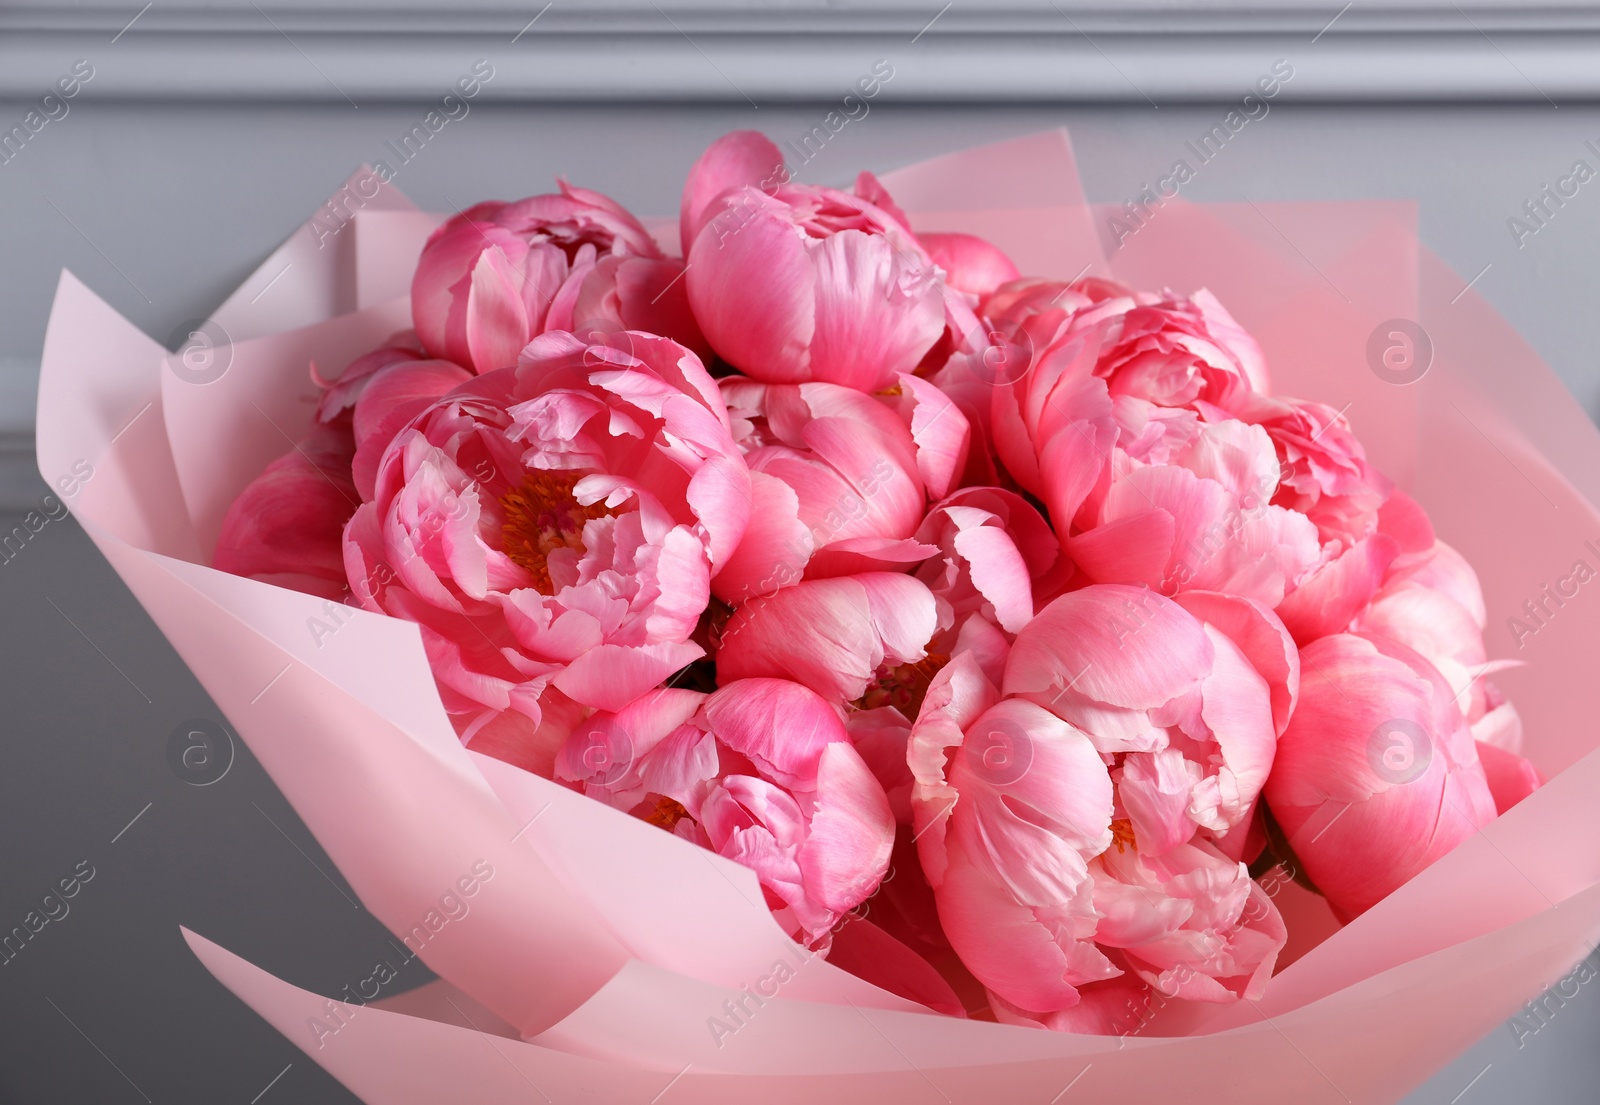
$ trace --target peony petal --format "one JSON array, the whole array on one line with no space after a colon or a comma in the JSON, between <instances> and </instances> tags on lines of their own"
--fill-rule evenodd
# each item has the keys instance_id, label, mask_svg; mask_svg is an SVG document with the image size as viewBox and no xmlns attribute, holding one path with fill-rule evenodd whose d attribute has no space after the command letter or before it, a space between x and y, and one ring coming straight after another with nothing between
<instances>
[{"instance_id":1,"label":"peony petal","mask_svg":"<svg viewBox=\"0 0 1600 1105\"><path fill-rule=\"evenodd\" d=\"M981 297L991 294L1001 285L1020 278L1021 274L1007 255L996 246L977 236L960 233L925 233L918 236L921 243L935 263L946 272L946 280L953 288Z\"/></svg>"},{"instance_id":2,"label":"peony petal","mask_svg":"<svg viewBox=\"0 0 1600 1105\"><path fill-rule=\"evenodd\" d=\"M1095 585L1062 596L1040 611L1016 639L1005 672L1004 694L1025 696L1051 710L1058 695L1062 702L1087 699L1129 709L1153 709L1198 689L1202 678L1212 668L1213 648L1200 623L1170 599L1145 589L1118 585Z\"/></svg>"},{"instance_id":3,"label":"peony petal","mask_svg":"<svg viewBox=\"0 0 1600 1105\"><path fill-rule=\"evenodd\" d=\"M935 385L916 376L900 374L899 386L914 399L910 428L916 447L916 464L928 497L941 500L950 492L956 478L965 467L971 429L965 415L946 394Z\"/></svg>"},{"instance_id":4,"label":"peony petal","mask_svg":"<svg viewBox=\"0 0 1600 1105\"><path fill-rule=\"evenodd\" d=\"M772 382L793 382L809 378L809 350L815 330L815 273L797 228L785 215L786 208L751 188L721 201L724 212L704 227L690 250L685 279L692 310L710 344L723 358L750 377Z\"/></svg>"},{"instance_id":5,"label":"peony petal","mask_svg":"<svg viewBox=\"0 0 1600 1105\"><path fill-rule=\"evenodd\" d=\"M810 377L868 391L889 387L899 374L912 372L945 330L942 290L933 269L921 258L899 248L886 236L844 229L820 241L806 241L806 249L815 275L813 284L815 328L810 345Z\"/></svg>"},{"instance_id":6,"label":"peony petal","mask_svg":"<svg viewBox=\"0 0 1600 1105\"><path fill-rule=\"evenodd\" d=\"M520 294L521 281L502 249L495 247L484 250L472 270L466 310L466 345L473 366L480 374L517 363L519 352L534 333Z\"/></svg>"},{"instance_id":7,"label":"peony petal","mask_svg":"<svg viewBox=\"0 0 1600 1105\"><path fill-rule=\"evenodd\" d=\"M869 920L853 917L833 932L828 956L829 962L881 988L947 1016L966 1017L966 1011L952 986L925 958Z\"/></svg>"},{"instance_id":8,"label":"peony petal","mask_svg":"<svg viewBox=\"0 0 1600 1105\"><path fill-rule=\"evenodd\" d=\"M808 895L836 914L852 909L874 893L886 872L895 834L893 817L884 790L848 741L838 741L825 746L817 764L815 803L808 837L798 853Z\"/></svg>"},{"instance_id":9,"label":"peony petal","mask_svg":"<svg viewBox=\"0 0 1600 1105\"><path fill-rule=\"evenodd\" d=\"M1299 691L1300 673L1300 654L1286 628L1275 614L1259 602L1216 592L1186 591L1174 596L1174 601L1202 621L1227 635L1248 659L1250 664L1267 682L1270 688L1274 729L1280 736L1292 715Z\"/></svg>"},{"instance_id":10,"label":"peony petal","mask_svg":"<svg viewBox=\"0 0 1600 1105\"><path fill-rule=\"evenodd\" d=\"M792 790L815 790L819 758L829 744L848 741L840 711L806 687L786 679L753 678L726 681L704 702L704 715L714 735L726 746L750 759L765 777Z\"/></svg>"},{"instance_id":11,"label":"peony petal","mask_svg":"<svg viewBox=\"0 0 1600 1105\"><path fill-rule=\"evenodd\" d=\"M757 131L735 131L722 136L705 151L690 170L681 200L680 235L682 252L688 256L706 221L714 213L711 202L730 189L751 186L770 193L781 183L788 181L784 160L776 145Z\"/></svg>"},{"instance_id":12,"label":"peony petal","mask_svg":"<svg viewBox=\"0 0 1600 1105\"><path fill-rule=\"evenodd\" d=\"M678 670L704 655L704 650L692 643L667 641L633 647L608 643L595 648L576 659L554 677L553 684L574 700L597 709L616 711Z\"/></svg>"},{"instance_id":13,"label":"peony petal","mask_svg":"<svg viewBox=\"0 0 1600 1105\"><path fill-rule=\"evenodd\" d=\"M1490 744L1479 742L1477 750L1497 812L1502 814L1525 798L1544 783L1542 775L1532 763L1516 754Z\"/></svg>"}]
</instances>

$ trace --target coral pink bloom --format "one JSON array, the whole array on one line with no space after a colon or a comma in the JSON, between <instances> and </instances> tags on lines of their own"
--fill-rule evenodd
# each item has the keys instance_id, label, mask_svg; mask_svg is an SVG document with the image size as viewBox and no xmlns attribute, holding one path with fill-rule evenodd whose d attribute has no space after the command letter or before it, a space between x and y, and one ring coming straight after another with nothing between
<instances>
[{"instance_id":1,"label":"coral pink bloom","mask_svg":"<svg viewBox=\"0 0 1600 1105\"><path fill-rule=\"evenodd\" d=\"M704 344L689 308L682 282L683 262L664 257L646 229L628 212L609 197L562 183L560 194L535 196L512 203L482 202L447 221L428 239L411 284L414 324L426 349L482 373L515 364L523 345L544 331L609 332L633 328L670 337L701 353Z\"/></svg>"},{"instance_id":2,"label":"coral pink bloom","mask_svg":"<svg viewBox=\"0 0 1600 1105\"><path fill-rule=\"evenodd\" d=\"M1000 288L983 307L999 318L1016 320L1032 356L1028 373L995 389L991 414L997 454L1019 483L1043 499L1070 555L1085 577L1096 582L1141 584L1169 593L1219 589L1271 605L1301 644L1344 628L1374 596L1392 562L1431 547L1433 535L1423 512L1371 467L1340 414L1324 405L1263 395L1265 376L1260 350L1207 292L1187 299L1147 297L1097 280L1071 285L1023 281Z\"/></svg>"},{"instance_id":3,"label":"coral pink bloom","mask_svg":"<svg viewBox=\"0 0 1600 1105\"><path fill-rule=\"evenodd\" d=\"M615 710L703 653L691 639L709 600L709 579L736 546L749 512L749 474L734 444L715 385L692 352L669 340L629 331L607 343L587 345L568 333L547 333L528 345L518 366L475 378L428 407L389 443L379 464L374 495L352 518L345 532L346 571L363 606L418 622L445 705L467 740L492 721L534 732L552 691L584 707Z\"/></svg>"},{"instance_id":4,"label":"coral pink bloom","mask_svg":"<svg viewBox=\"0 0 1600 1105\"><path fill-rule=\"evenodd\" d=\"M827 381L869 391L890 386L900 374L912 372L945 331L945 289L936 266L913 235L894 214L861 197L835 189L790 183L778 148L759 133L732 132L713 144L692 169L683 197L682 226L688 298L707 339L719 355L751 378L774 383Z\"/></svg>"},{"instance_id":5,"label":"coral pink bloom","mask_svg":"<svg viewBox=\"0 0 1600 1105\"><path fill-rule=\"evenodd\" d=\"M1128 586L1096 585L1061 596L1039 613L1017 637L1005 667L1003 692L1029 700L1087 734L1097 751L1111 760L1119 813L1142 856L1159 857L1199 833L1238 847L1273 762L1278 735L1289 721L1299 681L1298 657L1285 629L1263 605L1231 595L1194 595L1193 611L1152 591Z\"/></svg>"},{"instance_id":6,"label":"coral pink bloom","mask_svg":"<svg viewBox=\"0 0 1600 1105\"><path fill-rule=\"evenodd\" d=\"M349 596L342 550L342 530L364 496L370 496L377 456L397 429L434 399L470 377L468 371L447 362L427 359L411 334L394 336L389 344L353 361L332 384L320 380L325 389L309 434L273 463L240 494L224 517L212 563L217 569L333 599Z\"/></svg>"},{"instance_id":7,"label":"coral pink bloom","mask_svg":"<svg viewBox=\"0 0 1600 1105\"><path fill-rule=\"evenodd\" d=\"M1444 678L1421 654L1385 637L1339 634L1317 640L1302 650L1305 664L1299 704L1281 740L1265 798L1302 867L1342 920L1359 915L1454 847L1497 814L1469 729Z\"/></svg>"},{"instance_id":8,"label":"coral pink bloom","mask_svg":"<svg viewBox=\"0 0 1600 1105\"><path fill-rule=\"evenodd\" d=\"M717 595L730 603L768 593L806 577L912 564L933 552L910 540L923 518L929 497L943 497L963 465L967 439L967 420L939 389L916 377L902 376L894 394L875 396L834 384L769 385L738 377L721 380L721 390L752 473L755 510L744 540L717 580Z\"/></svg>"},{"instance_id":9,"label":"coral pink bloom","mask_svg":"<svg viewBox=\"0 0 1600 1105\"><path fill-rule=\"evenodd\" d=\"M1313 527L1266 503L1277 487L1278 463L1269 434L1229 421L1219 405L1253 388L1260 373L1259 355L1240 330L1225 342L1209 326L1238 329L1210 296L1162 301L1097 281L1035 287L1025 281L999 290L985 308L1017 327L1013 341L1027 356L1027 371L1011 371L996 384L990 405L990 432L999 461L1019 485L1042 499L1064 540L1089 530L1068 552L1098 582L1140 582L1154 587L1241 588L1275 605L1292 577L1316 562L1318 550Z\"/></svg>"},{"instance_id":10,"label":"coral pink bloom","mask_svg":"<svg viewBox=\"0 0 1600 1105\"><path fill-rule=\"evenodd\" d=\"M885 875L894 838L894 823L884 793L848 740L839 710L799 684L779 679L731 680L709 696L669 689L650 691L615 714L597 714L569 735L557 759L556 777L575 783L586 792L755 870L776 917L795 938L806 944L820 943L844 914L872 895Z\"/></svg>"},{"instance_id":11,"label":"coral pink bloom","mask_svg":"<svg viewBox=\"0 0 1600 1105\"><path fill-rule=\"evenodd\" d=\"M996 692L970 654L961 654L935 678L911 738L910 763L916 780L912 803L923 869L933 887L944 931L965 965L986 985L998 1018L1074 1031L1114 1031L1111 1006L1153 988L1166 996L1213 1002L1258 995L1286 938L1281 919L1239 861L1226 855L1191 823L1179 839L1160 840L1143 817L1144 838L1129 820L1136 788L1155 794L1126 768L1132 754L1104 752L1107 741L1035 700ZM1012 661L1026 686L1042 665L1038 650L1067 637L1075 612L1054 613L1071 595L1047 607L1020 636ZM1118 669L1102 681L1133 701L1174 690L1142 677L1158 652L1148 647L1137 661L1104 660ZM1219 711L1250 701L1269 739L1272 725L1266 682L1252 687L1237 679L1212 685ZM1208 639L1200 623L1171 604L1154 636L1187 626L1189 642L1172 641L1174 655L1203 653ZM1115 707L1071 710L1103 724ZM1166 749L1180 750L1187 738L1177 733L1156 737ZM1206 698L1202 679L1178 698Z\"/></svg>"}]
</instances>

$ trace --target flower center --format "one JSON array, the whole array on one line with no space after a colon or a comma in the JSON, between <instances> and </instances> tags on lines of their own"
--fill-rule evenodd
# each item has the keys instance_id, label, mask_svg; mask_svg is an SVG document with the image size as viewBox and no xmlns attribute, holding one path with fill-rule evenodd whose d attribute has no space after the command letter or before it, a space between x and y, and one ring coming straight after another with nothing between
<instances>
[{"instance_id":1,"label":"flower center","mask_svg":"<svg viewBox=\"0 0 1600 1105\"><path fill-rule=\"evenodd\" d=\"M654 795L654 802L652 806L636 811L636 815L651 824L670 832L674 831L677 823L688 816L688 810L677 801L662 795Z\"/></svg>"},{"instance_id":2,"label":"flower center","mask_svg":"<svg viewBox=\"0 0 1600 1105\"><path fill-rule=\"evenodd\" d=\"M893 706L910 721L916 721L931 681L950 659L947 655L930 653L920 662L881 666L863 696L852 704L859 709L871 709L884 706Z\"/></svg>"},{"instance_id":3,"label":"flower center","mask_svg":"<svg viewBox=\"0 0 1600 1105\"><path fill-rule=\"evenodd\" d=\"M507 556L532 575L536 590L549 596L554 590L549 572L548 557L559 548L572 549L581 556L585 549L582 537L584 522L615 513L601 501L587 506L578 504L572 490L585 473L572 471L541 471L526 471L521 484L510 489L499 499L503 514L502 535L503 549Z\"/></svg>"},{"instance_id":4,"label":"flower center","mask_svg":"<svg viewBox=\"0 0 1600 1105\"><path fill-rule=\"evenodd\" d=\"M1110 828L1112 833L1113 843L1119 853L1123 853L1128 848L1137 848L1132 822L1128 819L1115 819L1110 822Z\"/></svg>"}]
</instances>

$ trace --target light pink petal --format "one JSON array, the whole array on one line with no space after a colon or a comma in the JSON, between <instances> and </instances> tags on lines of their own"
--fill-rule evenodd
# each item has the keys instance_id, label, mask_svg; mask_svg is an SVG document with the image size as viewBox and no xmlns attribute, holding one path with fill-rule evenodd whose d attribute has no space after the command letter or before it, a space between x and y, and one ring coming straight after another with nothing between
<instances>
[{"instance_id":1,"label":"light pink petal","mask_svg":"<svg viewBox=\"0 0 1600 1105\"><path fill-rule=\"evenodd\" d=\"M771 475L759 471L750 473L750 501L748 522L737 545L723 561L712 582L713 592L724 601L736 603L748 598L770 594L801 579L814 547L811 530L799 519L799 497L787 483Z\"/></svg>"},{"instance_id":2,"label":"light pink petal","mask_svg":"<svg viewBox=\"0 0 1600 1105\"><path fill-rule=\"evenodd\" d=\"M729 207L739 215L710 222L692 245L685 279L693 312L710 344L723 358L750 377L771 382L793 382L809 378L810 350L816 326L816 275L799 231L786 216L787 208L748 188L736 198L750 208Z\"/></svg>"},{"instance_id":3,"label":"light pink petal","mask_svg":"<svg viewBox=\"0 0 1600 1105\"><path fill-rule=\"evenodd\" d=\"M818 762L814 809L809 834L798 855L809 896L837 914L850 910L875 892L887 869L895 833L893 817L884 791L853 747L845 740L826 745Z\"/></svg>"},{"instance_id":4,"label":"light pink petal","mask_svg":"<svg viewBox=\"0 0 1600 1105\"><path fill-rule=\"evenodd\" d=\"M1366 539L1316 569L1304 579L1277 605L1276 612L1299 644L1305 644L1320 637L1346 630L1355 616L1376 594L1385 570L1394 558L1396 547L1392 540L1380 533Z\"/></svg>"},{"instance_id":5,"label":"light pink petal","mask_svg":"<svg viewBox=\"0 0 1600 1105\"><path fill-rule=\"evenodd\" d=\"M634 647L612 644L604 644L580 656L554 677L554 684L574 700L597 709L619 710L641 694L660 683L674 672L704 655L700 646L687 642L660 642Z\"/></svg>"},{"instance_id":6,"label":"light pink petal","mask_svg":"<svg viewBox=\"0 0 1600 1105\"><path fill-rule=\"evenodd\" d=\"M965 741L964 729L996 702L999 693L970 653L958 653L933 678L912 731L906 759L914 777L912 796L913 824L925 875L934 888L941 884L947 864L945 837L949 819L959 797L947 778L949 754Z\"/></svg>"},{"instance_id":7,"label":"light pink petal","mask_svg":"<svg viewBox=\"0 0 1600 1105\"><path fill-rule=\"evenodd\" d=\"M1018 633L1033 616L1032 584L1026 565L1011 536L1004 530L996 526L980 525L958 531L954 538L954 547L967 564L973 584L993 608L1000 626L1010 633Z\"/></svg>"},{"instance_id":8,"label":"light pink petal","mask_svg":"<svg viewBox=\"0 0 1600 1105\"><path fill-rule=\"evenodd\" d=\"M783 158L775 144L757 131L736 131L725 135L711 145L690 170L681 200L680 221L681 247L685 256L689 254L706 220L713 212L708 210L714 200L729 189L748 186L771 192L787 180Z\"/></svg>"},{"instance_id":9,"label":"light pink petal","mask_svg":"<svg viewBox=\"0 0 1600 1105\"><path fill-rule=\"evenodd\" d=\"M1176 749L1169 748L1153 753L1129 753L1124 760L1117 794L1131 821L1139 851L1152 856L1159 856L1188 841L1196 828L1188 815L1191 793L1200 778L1199 769L1187 761Z\"/></svg>"},{"instance_id":10,"label":"light pink petal","mask_svg":"<svg viewBox=\"0 0 1600 1105\"><path fill-rule=\"evenodd\" d=\"M466 310L466 343L473 367L480 373L516 364L521 350L531 336L531 327L520 293L521 280L502 251L496 247L483 251L472 270Z\"/></svg>"},{"instance_id":11,"label":"light pink petal","mask_svg":"<svg viewBox=\"0 0 1600 1105\"><path fill-rule=\"evenodd\" d=\"M1514 753L1480 741L1477 750L1497 812L1503 813L1522 800L1543 784L1544 780L1536 767L1529 761Z\"/></svg>"},{"instance_id":12,"label":"light pink petal","mask_svg":"<svg viewBox=\"0 0 1600 1105\"><path fill-rule=\"evenodd\" d=\"M912 371L945 330L942 290L932 269L920 258L898 249L888 237L852 229L840 231L825 239L805 243L814 270L815 330L809 347L812 378L870 391L889 386L898 374Z\"/></svg>"},{"instance_id":13,"label":"light pink petal","mask_svg":"<svg viewBox=\"0 0 1600 1105\"><path fill-rule=\"evenodd\" d=\"M457 287L470 273L479 255L487 246L498 243L511 248L513 237L492 224L492 219L506 205L490 200L471 207L448 220L430 235L413 274L411 292L413 321L422 345L434 356L448 357L451 353L447 322Z\"/></svg>"},{"instance_id":14,"label":"light pink petal","mask_svg":"<svg viewBox=\"0 0 1600 1105\"><path fill-rule=\"evenodd\" d=\"M960 233L923 233L918 238L935 263L946 272L946 280L953 288L981 297L989 295L1001 285L1020 278L1021 274L1008 256L996 246L977 236Z\"/></svg>"},{"instance_id":15,"label":"light pink petal","mask_svg":"<svg viewBox=\"0 0 1600 1105\"><path fill-rule=\"evenodd\" d=\"M1063 543L1067 553L1090 580L1105 583L1134 583L1157 589L1172 585L1169 569L1173 562L1177 531L1174 517L1165 510L1145 510L1103 523L1069 538Z\"/></svg>"},{"instance_id":16,"label":"light pink petal","mask_svg":"<svg viewBox=\"0 0 1600 1105\"><path fill-rule=\"evenodd\" d=\"M1213 648L1200 623L1170 599L1142 588L1097 584L1062 596L1037 613L1014 643L1005 674L1004 693L1026 696L1049 709L1054 698L1091 700L1129 709L1153 709L1195 690L1212 666Z\"/></svg>"},{"instance_id":17,"label":"light pink petal","mask_svg":"<svg viewBox=\"0 0 1600 1105\"><path fill-rule=\"evenodd\" d=\"M1207 825L1220 836L1249 816L1273 763L1278 733L1274 720L1271 693L1268 683L1234 642L1215 627L1206 626L1215 652L1213 668L1202 685L1202 715L1221 751L1222 764L1218 772L1220 806L1214 813L1221 823Z\"/></svg>"},{"instance_id":18,"label":"light pink petal","mask_svg":"<svg viewBox=\"0 0 1600 1105\"><path fill-rule=\"evenodd\" d=\"M851 702L863 695L878 668L889 657L896 663L920 659L937 626L937 609L932 595L923 584L908 576L872 572L864 576L809 580L782 589L769 596L749 600L738 609L724 628L717 658L719 679L730 680L763 676L793 678L835 703Z\"/></svg>"},{"instance_id":19,"label":"light pink petal","mask_svg":"<svg viewBox=\"0 0 1600 1105\"><path fill-rule=\"evenodd\" d=\"M815 789L818 758L829 743L848 741L838 710L806 687L786 679L754 678L726 681L705 701L704 712L712 731L723 744L749 758L766 777L790 789Z\"/></svg>"},{"instance_id":20,"label":"light pink petal","mask_svg":"<svg viewBox=\"0 0 1600 1105\"><path fill-rule=\"evenodd\" d=\"M1197 618L1227 635L1248 659L1251 665L1269 684L1275 733L1281 734L1288 723L1298 697L1300 677L1300 655L1287 629L1273 612L1259 602L1216 592L1186 591L1174 596L1174 600Z\"/></svg>"},{"instance_id":21,"label":"light pink petal","mask_svg":"<svg viewBox=\"0 0 1600 1105\"><path fill-rule=\"evenodd\" d=\"M937 628L937 611L931 594L924 584L908 576L895 573L874 572L852 577L864 588L873 628L882 644L886 660L896 664L921 660Z\"/></svg>"},{"instance_id":22,"label":"light pink petal","mask_svg":"<svg viewBox=\"0 0 1600 1105\"><path fill-rule=\"evenodd\" d=\"M900 385L914 400L910 431L916 446L917 467L929 497L937 500L946 497L965 465L970 438L970 429L966 416L946 394L930 381L903 373L899 378Z\"/></svg>"}]
</instances>

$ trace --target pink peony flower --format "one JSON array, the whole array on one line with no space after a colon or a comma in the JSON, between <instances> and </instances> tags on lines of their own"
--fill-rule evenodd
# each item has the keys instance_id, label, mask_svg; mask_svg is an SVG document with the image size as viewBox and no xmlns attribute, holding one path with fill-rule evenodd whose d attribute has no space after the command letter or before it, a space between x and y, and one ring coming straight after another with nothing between
<instances>
[{"instance_id":1,"label":"pink peony flower","mask_svg":"<svg viewBox=\"0 0 1600 1105\"><path fill-rule=\"evenodd\" d=\"M899 375L912 372L945 331L945 289L936 266L899 216L866 198L835 189L791 183L778 148L759 133L746 131L728 134L712 145L692 169L684 193L681 220L688 298L707 340L720 356L751 378L772 383L825 381L869 391L891 386Z\"/></svg>"},{"instance_id":2,"label":"pink peony flower","mask_svg":"<svg viewBox=\"0 0 1600 1105\"><path fill-rule=\"evenodd\" d=\"M1042 610L1018 636L1005 666L1003 692L1032 702L1088 735L1098 752L1109 758L1120 812L1142 855L1158 856L1199 834L1238 847L1273 762L1278 735L1290 723L1299 681L1299 660L1287 632L1263 604L1235 596L1198 592L1186 605L1142 588L1098 585L1067 593Z\"/></svg>"},{"instance_id":3,"label":"pink peony flower","mask_svg":"<svg viewBox=\"0 0 1600 1105\"><path fill-rule=\"evenodd\" d=\"M213 559L217 569L337 600L349 596L342 547L343 528L364 496L370 496L377 456L397 428L437 397L470 377L468 372L448 362L427 359L412 334L400 334L387 345L353 361L331 384L312 374L325 389L310 432L245 488L224 517Z\"/></svg>"},{"instance_id":4,"label":"pink peony flower","mask_svg":"<svg viewBox=\"0 0 1600 1105\"><path fill-rule=\"evenodd\" d=\"M1021 487L1043 500L1062 539L1103 526L1112 527L1071 555L1096 566L1089 577L1101 582L1142 582L1155 587L1186 564L1186 546L1231 545L1231 562L1282 545L1260 586L1268 597L1284 571L1313 556L1310 528L1263 509L1276 488L1278 466L1267 434L1227 428L1226 405L1265 380L1259 352L1207 292L1186 300L1139 295L1101 280L1069 284L1024 281L1005 286L982 308L995 325L1016 326L1015 344L1027 354L1027 369L1008 373L993 389L989 427L998 460ZM1192 586L1215 587L1243 565L1223 563ZM1152 498L1143 511L1128 500ZM1232 529L1253 531L1243 542Z\"/></svg>"},{"instance_id":5,"label":"pink peony flower","mask_svg":"<svg viewBox=\"0 0 1600 1105\"><path fill-rule=\"evenodd\" d=\"M374 493L349 522L344 539L346 571L362 606L418 622L445 705L466 740L493 723L501 740L545 749L528 762L545 764L564 732L536 732L552 701L560 718L575 719L569 705L615 711L705 651L692 640L708 603L710 579L735 548L749 515L749 474L738 452L714 384L692 352L667 339L631 332L588 345L567 333L549 333L528 344L517 366L477 377L432 404L389 442L379 463Z\"/></svg>"},{"instance_id":6,"label":"pink peony flower","mask_svg":"<svg viewBox=\"0 0 1600 1105\"><path fill-rule=\"evenodd\" d=\"M1343 632L1317 640L1302 649L1304 668L1299 704L1280 741L1276 762L1266 786L1267 803L1304 870L1343 921L1358 916L1486 824L1498 813L1455 690L1422 654L1390 638Z\"/></svg>"},{"instance_id":7,"label":"pink peony flower","mask_svg":"<svg viewBox=\"0 0 1600 1105\"><path fill-rule=\"evenodd\" d=\"M912 733L909 757L915 780L912 804L920 853L945 933L965 964L988 989L997 1017L1075 1031L1114 1031L1112 1013L1132 996L1147 993L1212 1002L1259 997L1287 934L1268 896L1250 881L1240 854L1271 764L1278 727L1291 712L1299 671L1288 632L1261 605L1228 596L1202 596L1202 618L1152 591L1095 585L1050 602L1017 636L998 690L984 675L973 653L960 653L936 676Z\"/></svg>"},{"instance_id":8,"label":"pink peony flower","mask_svg":"<svg viewBox=\"0 0 1600 1105\"><path fill-rule=\"evenodd\" d=\"M728 603L768 594L803 578L913 564L933 551L910 540L923 520L929 498L946 495L962 465L967 441L967 420L935 386L914 377L903 376L892 395L871 395L834 384L769 385L738 377L721 380L721 388L752 475L755 507L745 538L717 579L716 593Z\"/></svg>"},{"instance_id":9,"label":"pink peony flower","mask_svg":"<svg viewBox=\"0 0 1600 1105\"><path fill-rule=\"evenodd\" d=\"M607 333L634 328L670 337L703 354L704 344L687 303L681 261L665 258L648 232L629 212L603 194L562 184L560 194L535 196L512 203L485 202L448 219L427 241L412 281L412 306L415 325L424 346L432 353L484 373L515 364L524 344L542 332L558 330Z\"/></svg>"},{"instance_id":10,"label":"pink peony flower","mask_svg":"<svg viewBox=\"0 0 1600 1105\"><path fill-rule=\"evenodd\" d=\"M994 389L990 425L999 459L1018 482L1045 502L1065 548L1084 577L1094 582L1140 584L1171 594L1194 590L1224 591L1271 606L1301 644L1344 629L1375 596L1391 564L1432 546L1432 529L1422 511L1371 466L1340 413L1320 404L1265 395L1265 365L1259 349L1209 293L1159 299L1092 279L1072 285L1026 280L1001 287L983 309L1017 326L1032 354L1027 373Z\"/></svg>"},{"instance_id":11,"label":"pink peony flower","mask_svg":"<svg viewBox=\"0 0 1600 1105\"><path fill-rule=\"evenodd\" d=\"M556 762L556 775L589 794L755 870L779 923L802 944L821 944L846 913L873 894L887 871L895 827L885 794L850 743L838 709L797 683L779 679L728 680L710 696L672 688L648 692L616 713L596 714L566 738Z\"/></svg>"}]
</instances>

